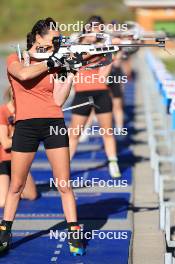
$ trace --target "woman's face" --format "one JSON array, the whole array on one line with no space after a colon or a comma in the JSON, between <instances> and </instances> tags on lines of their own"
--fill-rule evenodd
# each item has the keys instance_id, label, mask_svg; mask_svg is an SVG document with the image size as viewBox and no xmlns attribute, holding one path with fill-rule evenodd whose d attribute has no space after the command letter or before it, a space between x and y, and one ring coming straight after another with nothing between
<instances>
[{"instance_id":1,"label":"woman's face","mask_svg":"<svg viewBox=\"0 0 175 264\"><path fill-rule=\"evenodd\" d=\"M90 29L89 33L100 33L101 32L100 29L100 25L98 24L93 24L93 25ZM96 36L87 36L86 35L85 40L88 44L92 44L97 42L97 40Z\"/></svg>"},{"instance_id":2,"label":"woman's face","mask_svg":"<svg viewBox=\"0 0 175 264\"><path fill-rule=\"evenodd\" d=\"M53 48L53 44L52 42L54 37L58 37L60 36L60 32L58 31L52 30L48 30L48 33L45 35L44 36L36 35L36 47L40 47L45 49L45 52L49 52L53 51L54 47Z\"/></svg>"}]
</instances>

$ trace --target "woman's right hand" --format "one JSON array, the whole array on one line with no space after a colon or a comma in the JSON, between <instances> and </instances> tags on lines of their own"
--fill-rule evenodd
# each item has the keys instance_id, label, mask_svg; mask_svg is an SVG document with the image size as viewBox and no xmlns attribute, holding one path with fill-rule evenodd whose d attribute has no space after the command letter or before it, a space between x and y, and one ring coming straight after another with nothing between
<instances>
[{"instance_id":1,"label":"woman's right hand","mask_svg":"<svg viewBox=\"0 0 175 264\"><path fill-rule=\"evenodd\" d=\"M47 65L48 69L57 68L61 67L62 65L61 61L59 61L61 60L56 57L57 56L51 55L47 61Z\"/></svg>"}]
</instances>

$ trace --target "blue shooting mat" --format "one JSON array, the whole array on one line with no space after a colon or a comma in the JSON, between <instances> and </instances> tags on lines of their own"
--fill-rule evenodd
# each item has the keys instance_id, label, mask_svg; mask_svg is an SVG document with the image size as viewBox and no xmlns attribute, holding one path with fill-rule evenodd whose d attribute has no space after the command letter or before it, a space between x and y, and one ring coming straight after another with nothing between
<instances>
[{"instance_id":1,"label":"blue shooting mat","mask_svg":"<svg viewBox=\"0 0 175 264\"><path fill-rule=\"evenodd\" d=\"M132 163L135 162L135 156L133 154L132 150L128 148L124 148L120 156L120 153L119 156L119 166L123 167L126 162L128 165L128 166L132 166Z\"/></svg>"},{"instance_id":2,"label":"blue shooting mat","mask_svg":"<svg viewBox=\"0 0 175 264\"><path fill-rule=\"evenodd\" d=\"M73 160L80 159L89 159L90 161L95 159L106 160L106 155L104 151L102 150L98 150L100 151L85 151L77 152L74 157ZM40 160L46 160L46 161L48 160L46 155L45 151L39 151L36 153L35 160L39 161ZM91 154L94 153L94 155Z\"/></svg>"},{"instance_id":3,"label":"blue shooting mat","mask_svg":"<svg viewBox=\"0 0 175 264\"><path fill-rule=\"evenodd\" d=\"M107 160L107 158L104 150L102 149L101 149L97 151L81 151L76 152L75 156L74 156L73 160L82 159L86 159L93 160L91 159L103 160ZM35 160L48 160L46 155L45 151L39 151L36 153ZM131 151L130 150L126 148L122 148L119 153L119 157L125 156L125 155L129 156L131 153ZM93 152L93 156L92 154Z\"/></svg>"},{"instance_id":4,"label":"blue shooting mat","mask_svg":"<svg viewBox=\"0 0 175 264\"><path fill-rule=\"evenodd\" d=\"M78 215L80 219L126 219L127 215L127 211L129 206L130 197L130 193L81 193L83 192L75 194L77 206L78 206ZM38 199L34 201L21 200L19 207L17 211L16 219L64 219L64 216L62 208L60 196L56 192L52 193L46 193ZM3 210L0 208L0 216L2 217Z\"/></svg>"},{"instance_id":5,"label":"blue shooting mat","mask_svg":"<svg viewBox=\"0 0 175 264\"><path fill-rule=\"evenodd\" d=\"M89 144L94 144L92 145L99 144L97 145L101 146L102 149L103 145L103 142L101 138L101 137L92 138L94 137L90 138L89 139L89 140L85 142L81 143L78 144L85 147L87 147L85 146L89 147ZM46 159L47 161L47 157L44 148L41 152L41 150L38 150L35 156L35 160L44 160ZM91 156L92 152L92 151L88 151L88 152ZM79 152L78 150L77 153L79 153L83 154L83 152L81 151ZM43 144L41 144L41 145L43 149ZM86 154L86 151L85 152Z\"/></svg>"},{"instance_id":6,"label":"blue shooting mat","mask_svg":"<svg viewBox=\"0 0 175 264\"><path fill-rule=\"evenodd\" d=\"M91 159L89 160L94 159L92 160L97 159L101 159L105 160L106 159L106 155L104 151L103 150L95 151L91 151L87 150L89 151L77 151L73 159L73 160L78 159ZM40 161L38 160L45 161L43 160L47 161L48 159L46 155L45 151L38 151L35 156L35 160ZM87 142L86 145L88 145ZM94 155L91 154L94 153Z\"/></svg>"},{"instance_id":7,"label":"blue shooting mat","mask_svg":"<svg viewBox=\"0 0 175 264\"><path fill-rule=\"evenodd\" d=\"M83 170L81 171L75 170L77 171L72 170L71 173L71 178L72 180L83 179L83 181L87 180L91 180L91 182L93 178L98 178L106 182L109 180L112 180L116 182L127 181L127 185L131 185L132 183L132 168L130 167L121 168L122 177L117 180L113 180L109 174L108 170L105 166L104 168L92 169L84 171ZM49 183L51 178L53 178L53 174L51 170L38 170L32 169L31 172L33 177L37 184L45 184Z\"/></svg>"},{"instance_id":8,"label":"blue shooting mat","mask_svg":"<svg viewBox=\"0 0 175 264\"><path fill-rule=\"evenodd\" d=\"M42 161L44 160L47 161L48 159L46 155L46 152L44 151L37 151L36 155L35 156L35 161L43 160Z\"/></svg>"},{"instance_id":9,"label":"blue shooting mat","mask_svg":"<svg viewBox=\"0 0 175 264\"><path fill-rule=\"evenodd\" d=\"M106 155L104 151L102 150L98 150L100 151L89 151L77 152L74 157L73 160L73 161L76 160L81 159L79 160L84 159L89 159L89 161L94 160L106 160Z\"/></svg>"},{"instance_id":10,"label":"blue shooting mat","mask_svg":"<svg viewBox=\"0 0 175 264\"><path fill-rule=\"evenodd\" d=\"M107 157L105 152L102 148L101 150L95 151L92 152L92 151L77 152L74 157L73 160L82 159L86 159L93 160L95 159L100 160L98 159L103 160L107 160ZM120 159L120 157L122 157L132 155L132 153L130 149L126 148L121 148L118 155Z\"/></svg>"},{"instance_id":11,"label":"blue shooting mat","mask_svg":"<svg viewBox=\"0 0 175 264\"><path fill-rule=\"evenodd\" d=\"M48 183L53 176L53 174L51 170L50 169L46 170L39 170L31 169L31 172L34 179L36 183Z\"/></svg>"},{"instance_id":12,"label":"blue shooting mat","mask_svg":"<svg viewBox=\"0 0 175 264\"><path fill-rule=\"evenodd\" d=\"M104 168L93 169L85 172L77 171L72 171L71 176L71 178L73 181L79 179L79 182L82 178L85 182L85 180L90 180L91 182L94 178L96 183L97 182L98 182L98 179L103 181L106 182L110 180L111 183L111 181L115 184L123 182L124 184L127 183L127 185L131 185L132 183L132 170L130 167L121 169L122 177L118 179L112 179L107 168L106 167ZM73 187L77 187L75 186L73 185ZM116 186L119 187L121 186ZM98 183L96 184L98 185ZM125 187L127 187L126 185Z\"/></svg>"},{"instance_id":13,"label":"blue shooting mat","mask_svg":"<svg viewBox=\"0 0 175 264\"><path fill-rule=\"evenodd\" d=\"M124 167L122 163L134 161L134 157L131 150L128 148L123 148L119 153L119 164L121 168L122 176L122 180L127 180L127 181L129 185L133 182L132 181L131 169L129 168ZM92 151L94 152L87 151L81 152L77 152L73 160L73 161L77 162L80 161L80 163L83 159L83 163L87 158L87 162L90 161L95 161L93 160L99 161L103 160L107 162L106 155L103 149L98 151ZM93 170L87 171L82 171L82 169L79 173L78 169L75 173L72 169L72 174L70 175L75 176L76 173L79 178L81 173L81 177L86 178L91 179L96 174L98 178L100 173L100 178L104 180L108 180L111 179L111 178L107 169L106 168L100 169L98 168ZM46 170L35 169L31 169L32 174L36 182L44 183L45 182L47 183L53 175L51 170L50 169ZM36 155L36 159L35 160L39 161L39 160L43 162L45 160L46 162L47 158L46 155L44 151L38 151Z\"/></svg>"},{"instance_id":14,"label":"blue shooting mat","mask_svg":"<svg viewBox=\"0 0 175 264\"><path fill-rule=\"evenodd\" d=\"M100 231L96 231L94 239L87 240L86 254L83 256L79 256L75 257L70 254L67 239L60 239L59 236L51 239L50 235L42 235L39 233L20 234L20 232L15 232L12 242L12 248L6 255L1 257L2 263L7 264L36 264L40 263L45 264L53 263L58 264L120 264L127 264L128 262L129 249L131 237L131 231L127 230L102 230ZM115 236L115 239L109 239L106 234Z\"/></svg>"}]
</instances>

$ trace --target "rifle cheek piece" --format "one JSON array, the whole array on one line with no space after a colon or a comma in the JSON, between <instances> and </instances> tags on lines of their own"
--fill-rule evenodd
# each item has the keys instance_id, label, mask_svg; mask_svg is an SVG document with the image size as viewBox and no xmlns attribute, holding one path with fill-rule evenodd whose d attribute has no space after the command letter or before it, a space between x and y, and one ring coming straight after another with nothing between
<instances>
[{"instance_id":1,"label":"rifle cheek piece","mask_svg":"<svg viewBox=\"0 0 175 264\"><path fill-rule=\"evenodd\" d=\"M59 49L61 45L63 37L62 36L61 34L59 37L54 37L52 41L53 47L54 47L54 51L58 52Z\"/></svg>"}]
</instances>

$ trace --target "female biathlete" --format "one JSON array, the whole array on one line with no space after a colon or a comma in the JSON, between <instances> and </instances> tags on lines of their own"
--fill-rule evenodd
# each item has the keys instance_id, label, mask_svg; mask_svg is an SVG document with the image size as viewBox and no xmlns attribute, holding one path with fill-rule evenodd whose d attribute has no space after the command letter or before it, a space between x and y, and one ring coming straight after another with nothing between
<instances>
[{"instance_id":1,"label":"female biathlete","mask_svg":"<svg viewBox=\"0 0 175 264\"><path fill-rule=\"evenodd\" d=\"M11 229L22 191L23 191L28 173L36 152L41 141L44 143L47 155L52 168L54 177L57 179L59 192L61 196L63 208L68 226L68 235L70 248L70 252L74 255L85 253L82 241L79 236L74 237L73 232L80 233L81 229L77 222L77 218L76 205L74 195L69 183L70 173L70 168L69 145L68 135L63 135L60 133L50 133L50 126L55 130L66 129L63 114L61 108L69 94L72 80L73 80L74 74L70 72L67 79L64 83L51 81L50 74L58 73L58 60L51 56L45 61L37 61L30 57L30 66L25 66L23 61L19 61L17 54L11 54L7 60L7 67L9 79L12 87L15 101L16 116L15 125L15 129L12 142L12 169L10 186L6 200L3 219L0 225L0 250L2 251L8 248L11 238ZM27 37L27 49L30 54L38 52L41 46L46 51L51 52L53 49L52 41L54 37L60 37L60 31L52 30L51 23L56 29L56 22L50 18L40 20L36 23ZM53 96L57 96L56 103Z\"/></svg>"},{"instance_id":2,"label":"female biathlete","mask_svg":"<svg viewBox=\"0 0 175 264\"><path fill-rule=\"evenodd\" d=\"M76 82L74 82L75 96L72 105L80 104L86 101L88 96L93 96L95 104L99 106L99 109L97 108L94 109L100 126L105 132L103 136L106 154L109 162L109 170L110 174L114 179L121 176L118 164L116 145L114 137L112 133L108 133L109 130L112 130L112 101L110 96L108 87L106 83L100 82L100 76L107 77L111 69L111 64L106 66L90 69L84 69L84 67L80 68L77 74ZM74 109L72 112L72 117L70 125L70 157L72 158L76 151L77 146L79 137L81 133L73 133L74 128L80 127L84 127L91 112L92 108L91 106L87 106L80 109ZM97 16L93 16L87 21L86 25L89 25L88 33L96 33L100 32L100 25L104 23L101 17ZM93 44L97 42L96 36L85 36L81 39L80 43L85 44ZM93 57L91 62L98 59ZM88 83L85 81L88 80ZM84 32L87 33L87 31Z\"/></svg>"},{"instance_id":3,"label":"female biathlete","mask_svg":"<svg viewBox=\"0 0 175 264\"><path fill-rule=\"evenodd\" d=\"M112 79L108 82L108 86L110 89L111 94L112 98L113 110L113 115L115 123L115 127L117 127L120 134L124 124L124 118L123 99L123 95L124 85L127 81L127 76L124 76L124 74L122 68L122 61L123 51L121 50L115 54L113 55L113 59L111 71L109 75L110 79ZM116 34L116 30L118 26L118 22L114 19L108 25L110 29L109 33L112 34L112 44L121 44L121 40L120 36Z\"/></svg>"},{"instance_id":4,"label":"female biathlete","mask_svg":"<svg viewBox=\"0 0 175 264\"><path fill-rule=\"evenodd\" d=\"M6 92L5 91L5 96L8 101L7 103L0 106L0 160L0 207L4 207L6 198L8 191L10 183L11 171L11 153L12 141L12 137L14 130L14 117L15 111L12 93L11 87L10 86ZM37 198L37 193L35 184L30 173L29 174L26 183L25 187L21 195L21 198L25 199L34 200Z\"/></svg>"},{"instance_id":5,"label":"female biathlete","mask_svg":"<svg viewBox=\"0 0 175 264\"><path fill-rule=\"evenodd\" d=\"M121 55L122 57L121 51L115 55L113 59L112 68L110 73L109 76L116 80L109 83L108 84L108 85L111 91L113 107L113 113L115 124L115 125L117 128L122 130L124 126L124 117L123 100L123 96L124 84L127 80L124 75L121 65L122 61L121 60Z\"/></svg>"}]
</instances>

